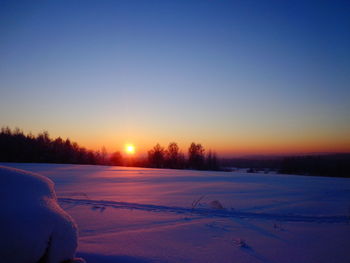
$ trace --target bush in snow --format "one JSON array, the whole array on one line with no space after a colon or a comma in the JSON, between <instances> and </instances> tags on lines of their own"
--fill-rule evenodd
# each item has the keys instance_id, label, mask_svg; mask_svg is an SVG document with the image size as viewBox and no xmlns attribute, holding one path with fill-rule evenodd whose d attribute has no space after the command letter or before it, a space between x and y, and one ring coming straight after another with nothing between
<instances>
[{"instance_id":1,"label":"bush in snow","mask_svg":"<svg viewBox=\"0 0 350 263\"><path fill-rule=\"evenodd\" d=\"M224 209L223 205L217 200L212 201L210 203L210 207L213 209Z\"/></svg>"},{"instance_id":2,"label":"bush in snow","mask_svg":"<svg viewBox=\"0 0 350 263\"><path fill-rule=\"evenodd\" d=\"M74 259L74 255L77 247L77 228L72 218L58 205L53 182L46 177L21 170L10 168L0 166L0 262L13 263L35 263L40 262L51 263L74 262L85 262L81 259Z\"/></svg>"}]
</instances>

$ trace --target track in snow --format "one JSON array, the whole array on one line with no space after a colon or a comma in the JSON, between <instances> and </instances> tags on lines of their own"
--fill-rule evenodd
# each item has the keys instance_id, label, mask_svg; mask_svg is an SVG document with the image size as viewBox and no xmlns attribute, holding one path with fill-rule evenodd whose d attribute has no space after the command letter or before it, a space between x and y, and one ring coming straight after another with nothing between
<instances>
[{"instance_id":1,"label":"track in snow","mask_svg":"<svg viewBox=\"0 0 350 263\"><path fill-rule=\"evenodd\" d=\"M193 209L189 208L165 206L148 204L143 204L124 202L85 199L63 198L58 198L58 201L62 203L68 203L76 205L85 205L103 208L110 207L118 209L134 209L153 212L167 212L181 214L193 214L205 216L216 217L235 218L258 219L281 221L300 222L334 223L348 223L350 220L349 216L308 216L288 214L283 215L279 214L259 213L246 212L232 211L224 209L217 209L197 208Z\"/></svg>"}]
</instances>

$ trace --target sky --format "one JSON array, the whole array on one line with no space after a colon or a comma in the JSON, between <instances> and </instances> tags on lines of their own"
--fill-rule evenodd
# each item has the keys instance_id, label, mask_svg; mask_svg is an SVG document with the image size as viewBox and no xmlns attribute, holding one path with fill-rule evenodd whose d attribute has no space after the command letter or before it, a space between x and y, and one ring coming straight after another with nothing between
<instances>
[{"instance_id":1,"label":"sky","mask_svg":"<svg viewBox=\"0 0 350 263\"><path fill-rule=\"evenodd\" d=\"M224 156L255 154L277 154L333 152L350 152L350 1L225 1L221 0L195 1L137 1L133 0L99 1L6 1L0 0L0 126L18 127L27 132L37 133L46 130L54 137L69 138L88 148L98 150L104 145L109 152L121 150L126 143L134 144L138 154L144 153L157 143L167 146L168 142L177 142L184 152L193 141Z\"/></svg>"}]
</instances>

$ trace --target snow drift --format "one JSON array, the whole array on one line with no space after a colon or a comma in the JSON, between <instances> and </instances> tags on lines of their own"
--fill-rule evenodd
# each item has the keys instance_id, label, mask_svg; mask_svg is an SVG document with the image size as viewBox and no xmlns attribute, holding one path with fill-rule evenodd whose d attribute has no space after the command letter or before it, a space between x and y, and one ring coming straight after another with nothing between
<instances>
[{"instance_id":1,"label":"snow drift","mask_svg":"<svg viewBox=\"0 0 350 263\"><path fill-rule=\"evenodd\" d=\"M40 262L51 263L74 262L85 262L81 259L74 259L74 255L77 247L77 227L72 218L58 205L53 182L49 179L43 176L17 169L0 166L0 206L1 210L0 217L0 262L15 263L35 263Z\"/></svg>"}]
</instances>

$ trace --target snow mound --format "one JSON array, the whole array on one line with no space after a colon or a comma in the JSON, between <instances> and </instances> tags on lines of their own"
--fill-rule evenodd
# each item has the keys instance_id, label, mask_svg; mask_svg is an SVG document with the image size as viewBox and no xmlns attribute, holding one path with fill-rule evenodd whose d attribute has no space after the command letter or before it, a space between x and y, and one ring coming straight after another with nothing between
<instances>
[{"instance_id":1,"label":"snow mound","mask_svg":"<svg viewBox=\"0 0 350 263\"><path fill-rule=\"evenodd\" d=\"M58 205L53 182L49 179L43 176L22 170L0 166L0 262L15 263L21 263L25 262L30 263L44 262L51 263L74 262L85 262L81 259L74 259L75 252L77 247L77 226L71 217Z\"/></svg>"}]
</instances>

